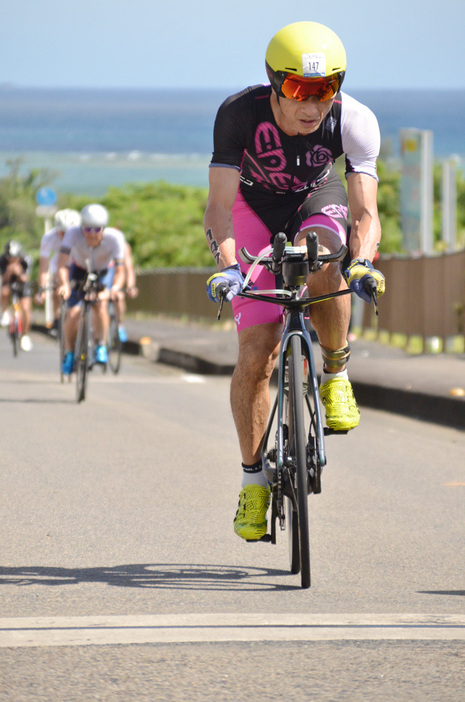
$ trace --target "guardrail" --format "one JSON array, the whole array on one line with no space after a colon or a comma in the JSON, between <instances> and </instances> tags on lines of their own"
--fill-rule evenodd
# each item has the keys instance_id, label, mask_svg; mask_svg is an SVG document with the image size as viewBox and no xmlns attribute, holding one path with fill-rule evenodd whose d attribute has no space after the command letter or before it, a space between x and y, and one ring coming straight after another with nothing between
<instances>
[{"instance_id":1,"label":"guardrail","mask_svg":"<svg viewBox=\"0 0 465 702\"><path fill-rule=\"evenodd\" d=\"M163 314L181 317L185 316L192 319L200 319L215 320L218 310L217 305L209 300L206 293L206 280L217 270L213 268L203 268L201 269L156 269L149 271L142 271L137 274L137 285L139 289L139 295L135 300L127 299L128 311L133 312L143 312L151 314ZM233 319L232 310L230 305L224 305L222 319Z\"/></svg>"},{"instance_id":2,"label":"guardrail","mask_svg":"<svg viewBox=\"0 0 465 702\"><path fill-rule=\"evenodd\" d=\"M378 333L384 332L390 335L404 335L406 347L413 336L419 338L422 343L422 350L454 350L452 342L460 336L461 340L455 350L463 351L465 320L465 250L453 253L445 253L440 255L411 257L380 257L376 264L386 277L386 292L379 301L379 318L377 326L370 308L366 307L363 319L363 329L375 329L378 325Z\"/></svg>"},{"instance_id":3,"label":"guardrail","mask_svg":"<svg viewBox=\"0 0 465 702\"><path fill-rule=\"evenodd\" d=\"M379 319L375 321L370 307L365 304L362 325L364 330L374 329L379 334L404 336L406 346L412 337L420 338L424 350L428 350L431 339L439 340L440 347L447 350L451 340L461 336L463 341L465 326L465 251L431 256L406 257L394 256L381 256L376 265L386 276L386 292L379 302ZM194 319L216 320L217 306L210 302L206 294L206 280L217 269L211 268L198 269L160 269L140 272L136 278L140 293L137 299L128 301L128 310L134 312L138 311L150 314L163 314ZM222 319L233 319L231 305L224 305Z\"/></svg>"}]
</instances>

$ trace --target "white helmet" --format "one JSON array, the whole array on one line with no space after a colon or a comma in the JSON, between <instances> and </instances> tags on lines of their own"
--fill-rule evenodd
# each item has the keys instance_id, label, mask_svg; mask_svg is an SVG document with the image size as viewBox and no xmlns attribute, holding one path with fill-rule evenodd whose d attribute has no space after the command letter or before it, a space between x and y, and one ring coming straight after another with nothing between
<instances>
[{"instance_id":1,"label":"white helmet","mask_svg":"<svg viewBox=\"0 0 465 702\"><path fill-rule=\"evenodd\" d=\"M4 254L8 257L16 258L22 256L23 252L22 246L19 242L14 240L10 240L5 244L4 249Z\"/></svg>"},{"instance_id":2,"label":"white helmet","mask_svg":"<svg viewBox=\"0 0 465 702\"><path fill-rule=\"evenodd\" d=\"M80 214L76 210L68 209L64 209L56 212L54 219L54 224L56 228L60 231L65 231L69 228L73 226L79 226L81 222L81 218Z\"/></svg>"},{"instance_id":3,"label":"white helmet","mask_svg":"<svg viewBox=\"0 0 465 702\"><path fill-rule=\"evenodd\" d=\"M105 227L108 225L109 215L105 207L99 204L90 204L81 209L81 222L82 226L93 227Z\"/></svg>"}]
</instances>

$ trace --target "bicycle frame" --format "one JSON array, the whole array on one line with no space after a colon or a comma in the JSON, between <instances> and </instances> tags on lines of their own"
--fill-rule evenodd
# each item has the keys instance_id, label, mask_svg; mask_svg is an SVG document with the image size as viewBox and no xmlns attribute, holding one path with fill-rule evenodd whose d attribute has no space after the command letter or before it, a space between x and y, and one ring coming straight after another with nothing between
<instances>
[{"instance_id":1,"label":"bicycle frame","mask_svg":"<svg viewBox=\"0 0 465 702\"><path fill-rule=\"evenodd\" d=\"M284 289L254 292L250 291L244 291L240 293L241 297L263 301L284 307L286 312L286 321L282 335L278 359L278 391L275 405L270 416L271 421L277 408L278 414L278 454L277 458L279 467L283 466L283 416L285 385L285 380L284 376L286 355L293 335L298 335L301 339L303 353L309 365L308 372L308 380L311 384L312 396L319 398L318 382L311 337L306 325L304 315L305 310L313 304L351 293L350 290L337 291L324 295L305 298L301 294L303 282L298 275L295 279L300 285L285 284ZM333 433L323 426L320 403L315 401L316 426L315 426L318 460L320 467L326 465L324 434ZM301 247L288 247L286 251L288 256L296 255L295 261L290 260L290 264L298 265L303 262L296 257L304 251ZM338 253L319 257L319 261L338 261L345 255L346 248L342 247ZM242 248L241 255L247 261L254 260L254 265L260 265L265 257L251 257L246 250ZM244 288L248 283L252 269L246 277ZM264 438L268 438L270 427L268 427ZM305 266L308 271L308 261L305 261Z\"/></svg>"},{"instance_id":2,"label":"bicycle frame","mask_svg":"<svg viewBox=\"0 0 465 702\"><path fill-rule=\"evenodd\" d=\"M76 368L76 396L78 404L85 399L87 387L87 373L92 368L93 364L91 342L91 310L93 305L98 302L97 295L103 288L96 273L89 272L82 288L83 297L75 346Z\"/></svg>"},{"instance_id":3,"label":"bicycle frame","mask_svg":"<svg viewBox=\"0 0 465 702\"><path fill-rule=\"evenodd\" d=\"M267 424L261 447L262 462L265 474L272 488L271 532L261 539L276 544L276 518L282 531L286 526L286 514L285 503L289 500L288 518L289 522L291 573L301 572L302 588L310 588L310 557L307 497L310 492L321 493L320 473L326 462L324 434L336 433L323 427L317 374L311 337L305 321L305 311L310 305L350 293L349 289L320 296L304 297L303 290L308 274L317 271L324 262L339 261L345 256L346 246L334 254L318 255L318 242L315 232L307 237L307 247L285 247L285 237L274 244L271 257L267 252L258 257L253 257L244 249L240 251L242 259L252 264L240 296L279 305L285 309L286 317L278 357L278 383L277 394ZM263 265L274 273L282 273L284 281L283 289L260 291L246 290L255 265ZM270 448L270 436L275 428L274 448Z\"/></svg>"},{"instance_id":4,"label":"bicycle frame","mask_svg":"<svg viewBox=\"0 0 465 702\"><path fill-rule=\"evenodd\" d=\"M306 358L308 364L307 375L307 382L312 383L311 391L314 397L318 398L318 388L317 375L311 338L304 321L304 312L293 309L288 313L282 338L278 361L278 385L277 402L278 422L277 445L277 468L282 469L284 462L283 417L284 405L284 398L286 383L285 373L286 357L293 334L299 336L301 340L302 355ZM315 403L316 421L315 431L319 466L323 467L326 463L324 440L324 432L322 420L320 403Z\"/></svg>"}]
</instances>

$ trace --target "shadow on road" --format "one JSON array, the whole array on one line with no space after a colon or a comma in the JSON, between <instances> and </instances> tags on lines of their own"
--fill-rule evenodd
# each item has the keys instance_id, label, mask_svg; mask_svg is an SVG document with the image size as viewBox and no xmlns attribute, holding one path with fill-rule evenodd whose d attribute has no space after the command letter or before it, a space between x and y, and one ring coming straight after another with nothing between
<instances>
[{"instance_id":1,"label":"shadow on road","mask_svg":"<svg viewBox=\"0 0 465 702\"><path fill-rule=\"evenodd\" d=\"M275 591L300 589L300 578L292 585L275 584L268 579L290 575L289 571L261 568L222 565L174 564L131 564L110 567L88 568L77 569L54 567L0 567L0 585L12 585L20 587L38 585L51 587L89 583L104 583L114 587L221 591L226 590L256 591L263 590Z\"/></svg>"},{"instance_id":2,"label":"shadow on road","mask_svg":"<svg viewBox=\"0 0 465 702\"><path fill-rule=\"evenodd\" d=\"M451 596L465 596L465 590L438 590L436 591L419 591L419 594L440 595Z\"/></svg>"}]
</instances>

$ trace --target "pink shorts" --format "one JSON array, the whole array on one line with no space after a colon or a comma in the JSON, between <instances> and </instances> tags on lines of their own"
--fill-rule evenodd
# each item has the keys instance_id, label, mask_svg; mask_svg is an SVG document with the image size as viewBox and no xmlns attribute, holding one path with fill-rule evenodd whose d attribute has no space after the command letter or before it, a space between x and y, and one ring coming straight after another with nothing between
<instances>
[{"instance_id":1,"label":"pink shorts","mask_svg":"<svg viewBox=\"0 0 465 702\"><path fill-rule=\"evenodd\" d=\"M236 198L233 208L233 224L237 256L241 269L244 274L250 269L250 265L243 262L238 253L241 247L245 247L251 255L257 256L270 246L272 235L270 231L239 192ZM235 297L232 301L235 322L238 331L256 325L268 323L283 323L283 308L277 305L245 298ZM346 231L340 223L326 214L320 213L306 217L299 229L312 225L326 228L336 233L340 237L342 244L346 243ZM268 290L276 288L276 279L274 275L258 264L253 272L250 282L251 288L259 290Z\"/></svg>"}]
</instances>

